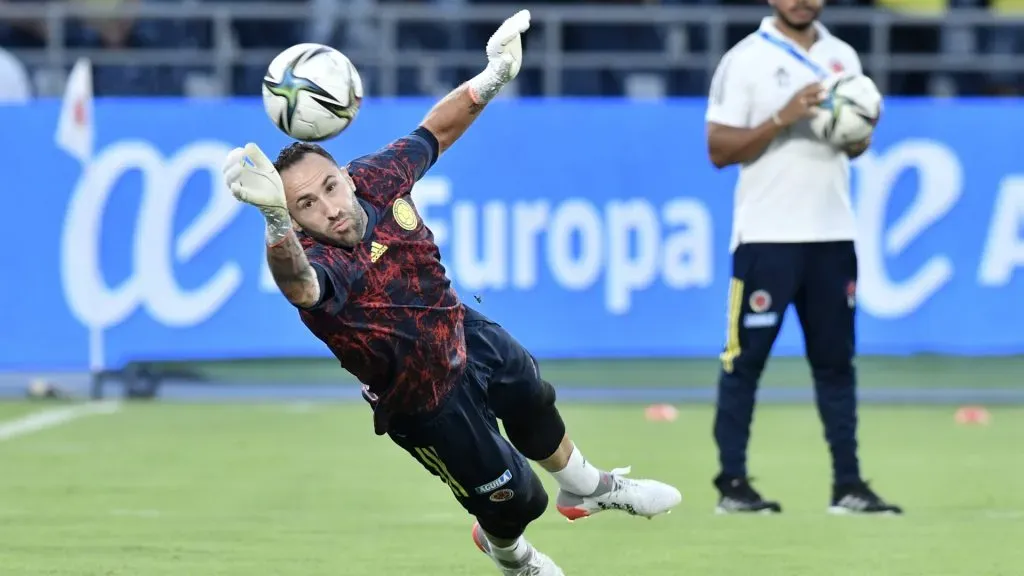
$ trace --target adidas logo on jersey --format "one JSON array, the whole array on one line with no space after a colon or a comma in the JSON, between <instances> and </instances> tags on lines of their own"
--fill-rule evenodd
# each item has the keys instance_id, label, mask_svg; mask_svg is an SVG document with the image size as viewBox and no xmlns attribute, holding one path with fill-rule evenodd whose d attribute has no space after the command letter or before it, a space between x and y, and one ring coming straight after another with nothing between
<instances>
[{"instance_id":1,"label":"adidas logo on jersey","mask_svg":"<svg viewBox=\"0 0 1024 576\"><path fill-rule=\"evenodd\" d=\"M388 247L379 243L375 242L371 242L370 257L371 263L376 263L385 252L387 251Z\"/></svg>"}]
</instances>

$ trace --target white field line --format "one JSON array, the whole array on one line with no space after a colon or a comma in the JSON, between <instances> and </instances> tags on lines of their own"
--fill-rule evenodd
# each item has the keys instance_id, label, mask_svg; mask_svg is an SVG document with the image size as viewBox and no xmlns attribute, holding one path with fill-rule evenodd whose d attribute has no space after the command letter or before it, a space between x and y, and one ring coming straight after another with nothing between
<instances>
[{"instance_id":1,"label":"white field line","mask_svg":"<svg viewBox=\"0 0 1024 576\"><path fill-rule=\"evenodd\" d=\"M47 429L64 425L84 417L95 415L108 415L118 412L122 405L118 402L102 401L104 402L93 402L67 407L43 410L32 413L17 419L0 422L0 441L4 441Z\"/></svg>"}]
</instances>

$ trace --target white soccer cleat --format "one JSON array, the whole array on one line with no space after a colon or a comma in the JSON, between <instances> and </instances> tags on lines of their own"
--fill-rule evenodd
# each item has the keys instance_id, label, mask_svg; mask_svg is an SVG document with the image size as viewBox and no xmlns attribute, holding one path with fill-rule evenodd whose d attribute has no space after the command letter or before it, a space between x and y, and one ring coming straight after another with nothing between
<instances>
[{"instance_id":1,"label":"white soccer cleat","mask_svg":"<svg viewBox=\"0 0 1024 576\"><path fill-rule=\"evenodd\" d=\"M490 557L495 563L504 576L565 576L563 571L548 557L531 546L530 554L523 563L514 565L500 561L491 554L491 546L478 523L474 523L472 530L472 538L478 549Z\"/></svg>"},{"instance_id":2,"label":"white soccer cleat","mask_svg":"<svg viewBox=\"0 0 1024 576\"><path fill-rule=\"evenodd\" d=\"M556 501L556 507L561 514L571 521L587 517L605 510L620 510L632 515L650 518L668 512L682 501L682 496L679 490L667 484L654 480L625 478L631 469L627 467L602 473L602 478L597 490L589 496L579 496L560 489Z\"/></svg>"}]
</instances>

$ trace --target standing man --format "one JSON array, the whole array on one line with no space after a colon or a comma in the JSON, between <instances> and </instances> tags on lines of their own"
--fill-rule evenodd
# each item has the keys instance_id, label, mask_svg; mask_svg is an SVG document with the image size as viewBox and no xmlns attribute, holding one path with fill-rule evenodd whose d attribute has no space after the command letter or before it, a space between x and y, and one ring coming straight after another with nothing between
<instances>
[{"instance_id":1,"label":"standing man","mask_svg":"<svg viewBox=\"0 0 1024 576\"><path fill-rule=\"evenodd\" d=\"M854 366L857 259L854 246L855 224L849 196L849 160L866 151L868 140L841 151L813 136L808 121L823 96L820 81L835 72L862 73L856 51L817 22L822 0L769 0L775 15L764 19L758 29L726 53L713 78L706 118L709 155L716 168L739 164L731 245L733 268L728 300L728 327L719 382L714 433L720 456L721 473L713 481L720 494L717 512L781 512L780 503L765 500L748 482L746 459L757 385L789 304L796 305L814 381L818 408L832 456L834 478L830 513L873 512L901 513L901 508L884 502L861 478L857 453L857 413Z\"/></svg>"}]
</instances>

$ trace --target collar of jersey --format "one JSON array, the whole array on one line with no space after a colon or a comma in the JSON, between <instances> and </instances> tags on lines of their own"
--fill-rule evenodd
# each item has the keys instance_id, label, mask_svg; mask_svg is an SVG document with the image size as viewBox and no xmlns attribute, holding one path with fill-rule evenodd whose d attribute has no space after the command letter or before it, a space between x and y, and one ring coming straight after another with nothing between
<instances>
[{"instance_id":1,"label":"collar of jersey","mask_svg":"<svg viewBox=\"0 0 1024 576\"><path fill-rule=\"evenodd\" d=\"M363 208L367 216L367 223L365 232L362 240L367 241L371 239L373 231L378 221L378 214L376 209L364 199L357 197L357 200Z\"/></svg>"}]
</instances>

